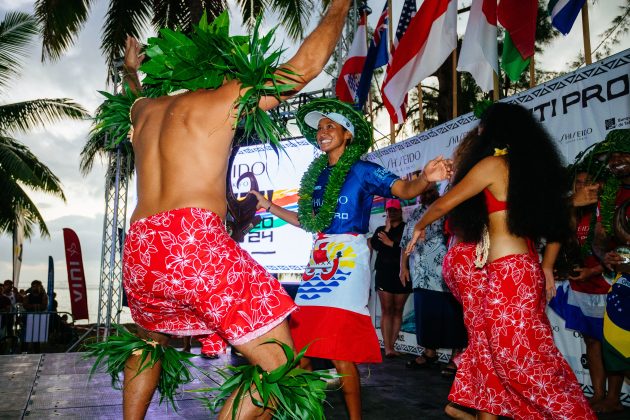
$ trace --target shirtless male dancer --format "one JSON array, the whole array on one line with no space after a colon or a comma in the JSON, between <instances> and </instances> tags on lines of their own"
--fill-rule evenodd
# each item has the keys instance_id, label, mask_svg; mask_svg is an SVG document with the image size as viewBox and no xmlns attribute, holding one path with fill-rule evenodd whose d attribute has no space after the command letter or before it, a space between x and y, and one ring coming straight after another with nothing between
<instances>
[{"instance_id":1,"label":"shirtless male dancer","mask_svg":"<svg viewBox=\"0 0 630 420\"><path fill-rule=\"evenodd\" d=\"M217 349L227 340L252 363L270 371L287 361L279 345L259 345L272 338L293 345L285 317L296 307L280 285L229 238L222 225L226 212L226 174L236 120L235 101L243 92L238 81L232 80L215 90L203 90L137 101L131 112L138 198L125 244L124 281L133 317L139 328L139 337L166 345L170 335L178 331L187 335L209 334L209 338L201 344ZM296 82L296 87L284 99L297 92L322 71L339 39L350 4L350 0L333 0L318 27L305 39L295 55L276 71ZM138 373L140 362L138 354L128 359L124 373L123 412L125 420L144 419L161 372L160 362ZM125 69L130 88L140 95L140 83L136 73L144 57L136 40L128 37L125 55ZM239 418L253 418L264 414L246 398L241 403ZM276 98L265 97L259 103L260 109L269 110L280 104ZM230 397L218 417L229 418L233 401ZM206 272L186 275L185 271L200 268ZM282 68L289 68L299 76L283 73ZM161 280L162 293L156 293ZM192 278L192 286L185 284Z\"/></svg>"}]
</instances>

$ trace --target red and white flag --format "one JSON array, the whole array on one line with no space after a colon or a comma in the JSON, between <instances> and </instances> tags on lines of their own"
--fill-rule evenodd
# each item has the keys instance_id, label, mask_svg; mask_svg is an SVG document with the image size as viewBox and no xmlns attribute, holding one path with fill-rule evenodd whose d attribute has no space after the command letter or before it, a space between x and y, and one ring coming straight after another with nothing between
<instances>
[{"instance_id":1,"label":"red and white flag","mask_svg":"<svg viewBox=\"0 0 630 420\"><path fill-rule=\"evenodd\" d=\"M401 123L405 120L400 110L403 102L408 91L413 88L424 79L434 73L456 47L457 0L425 0L416 14L411 21L407 30L401 40L392 57L392 62L385 79L382 89L383 100L393 122Z\"/></svg>"},{"instance_id":2,"label":"red and white flag","mask_svg":"<svg viewBox=\"0 0 630 420\"><path fill-rule=\"evenodd\" d=\"M497 0L473 0L458 62L457 70L461 72L465 71L470 73L478 85L483 91L487 92L493 89L493 73L498 71L497 32Z\"/></svg>"},{"instance_id":3,"label":"red and white flag","mask_svg":"<svg viewBox=\"0 0 630 420\"><path fill-rule=\"evenodd\" d=\"M342 101L350 103L355 103L358 101L357 96L360 78L365 64L368 49L366 39L367 30L366 29L366 14L362 13L360 18L359 25L355 33L353 42L349 51L348 56L341 70L335 88L337 98Z\"/></svg>"}]
</instances>

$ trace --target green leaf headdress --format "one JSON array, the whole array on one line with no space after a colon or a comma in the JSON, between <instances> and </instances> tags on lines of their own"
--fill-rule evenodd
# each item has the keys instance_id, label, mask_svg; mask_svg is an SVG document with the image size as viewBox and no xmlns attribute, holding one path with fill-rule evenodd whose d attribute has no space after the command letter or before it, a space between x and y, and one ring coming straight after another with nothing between
<instances>
[{"instance_id":1,"label":"green leaf headdress","mask_svg":"<svg viewBox=\"0 0 630 420\"><path fill-rule=\"evenodd\" d=\"M227 80L239 80L243 94L234 102L238 115L237 121L244 129L244 136L249 137L255 133L262 142L269 142L276 151L280 144L280 139L289 133L280 120L259 108L258 103L262 97L270 96L279 99L282 94L295 88L295 72L285 67L277 73L283 49L272 49L275 28L262 37L259 33L260 19L256 23L252 36L229 36L229 18L226 11L209 24L205 14L189 35L170 29L160 29L158 37L148 39L146 54L150 59L139 68L146 76L143 81L144 89L142 95L146 97L158 97L180 90L217 89ZM107 132L111 137L110 148L123 141L131 126L128 113L137 97L127 89L125 94L113 95L101 92L107 99L98 109L92 135L101 135Z\"/></svg>"},{"instance_id":2,"label":"green leaf headdress","mask_svg":"<svg viewBox=\"0 0 630 420\"><path fill-rule=\"evenodd\" d=\"M298 218L302 228L311 232L320 232L329 227L334 215L339 194L351 166L364 154L368 151L372 144L373 138L372 127L362 114L358 112L348 104L335 99L324 98L314 100L303 106L298 110L296 116L298 125L302 133L308 141L317 147L317 129L305 123L305 116L313 111L327 114L332 112L343 115L354 125L354 135L341 157L332 170L325 191L322 205L316 215L313 211L312 204L313 192L319 176L327 166L328 160L325 154L320 156L313 161L303 176L298 194Z\"/></svg>"},{"instance_id":3,"label":"green leaf headdress","mask_svg":"<svg viewBox=\"0 0 630 420\"><path fill-rule=\"evenodd\" d=\"M611 153L630 153L630 129L617 129L609 132L604 141L596 145L592 153L594 157L601 165L606 166ZM600 213L603 227L607 234L613 235L613 224L615 209L615 203L617 194L621 181L607 171L607 176L600 198Z\"/></svg>"}]
</instances>

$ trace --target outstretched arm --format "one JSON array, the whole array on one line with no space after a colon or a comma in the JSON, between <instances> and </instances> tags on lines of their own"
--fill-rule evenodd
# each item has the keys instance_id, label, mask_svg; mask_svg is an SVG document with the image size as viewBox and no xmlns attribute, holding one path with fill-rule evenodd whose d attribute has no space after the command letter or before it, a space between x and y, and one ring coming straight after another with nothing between
<instances>
[{"instance_id":1,"label":"outstretched arm","mask_svg":"<svg viewBox=\"0 0 630 420\"><path fill-rule=\"evenodd\" d=\"M275 216L295 226L300 227L300 224L298 218L298 214L295 212L287 210L282 207L275 205L272 201L267 199L259 192L255 190L251 190L250 193L254 195L258 199L257 208L260 209L264 209Z\"/></svg>"},{"instance_id":2,"label":"outstretched arm","mask_svg":"<svg viewBox=\"0 0 630 420\"><path fill-rule=\"evenodd\" d=\"M141 45L136 39L130 36L127 36L125 47L125 54L123 67L124 81L129 87L133 93L138 94L141 92L142 88L137 72L145 57L145 53L141 53Z\"/></svg>"},{"instance_id":3,"label":"outstretched arm","mask_svg":"<svg viewBox=\"0 0 630 420\"><path fill-rule=\"evenodd\" d=\"M405 252L411 253L417 241L424 238L424 231L427 226L447 214L458 205L479 193L485 188L492 184L492 179L497 179L504 174L504 165L500 158L494 157L490 157L484 159L475 165L465 177L449 191L433 203L427 210L415 226L413 236L406 248Z\"/></svg>"},{"instance_id":4,"label":"outstretched arm","mask_svg":"<svg viewBox=\"0 0 630 420\"><path fill-rule=\"evenodd\" d=\"M315 30L305 39L295 55L277 70L276 74L289 79L286 83L295 84L295 89L285 93L281 99L284 100L294 95L313 79L321 72L328 61L340 37L350 6L351 0L332 0L328 10ZM275 97L269 96L261 99L259 105L264 110L272 109L280 103ZM286 69L295 74L288 73L282 69Z\"/></svg>"},{"instance_id":5,"label":"outstretched arm","mask_svg":"<svg viewBox=\"0 0 630 420\"><path fill-rule=\"evenodd\" d=\"M452 171L452 161L449 159L445 159L440 155L427 163L423 169L420 177L410 181L400 179L393 184L391 190L392 194L403 199L410 199L415 197L422 193L431 183L444 180L450 178Z\"/></svg>"}]
</instances>

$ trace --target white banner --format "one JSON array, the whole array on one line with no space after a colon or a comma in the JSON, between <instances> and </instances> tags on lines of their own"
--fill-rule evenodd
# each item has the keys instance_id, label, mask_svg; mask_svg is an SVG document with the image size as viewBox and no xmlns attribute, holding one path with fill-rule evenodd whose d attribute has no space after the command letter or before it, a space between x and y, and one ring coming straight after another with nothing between
<instances>
[{"instance_id":1,"label":"white banner","mask_svg":"<svg viewBox=\"0 0 630 420\"><path fill-rule=\"evenodd\" d=\"M250 183L246 180L237 185L238 177L249 171L255 176L260 191L275 204L292 211L297 211L297 194L301 178L308 166L319 153L305 138L298 138L283 142L284 150L277 156L271 147L262 145L241 147L234 160L230 177L234 194L238 197L244 197L250 189ZM302 272L308 262L312 239L311 234L299 228L295 227L264 211L256 213L262 218L262 222L246 235L241 245L245 249L262 265L269 271L275 273Z\"/></svg>"},{"instance_id":2,"label":"white banner","mask_svg":"<svg viewBox=\"0 0 630 420\"><path fill-rule=\"evenodd\" d=\"M531 110L542 123L555 141L567 164L572 162L577 154L592 144L602 141L610 130L621 128L630 128L630 53L629 49L579 70L535 87L522 93L502 100L504 102L521 104ZM368 154L367 159L383 166L400 176L405 177L422 168L429 160L438 155L451 156L458 143L479 122L473 114L469 113L404 141ZM579 333L564 328L564 322L552 311L548 311L554 332L555 342L571 366L587 394L592 394L590 379L585 362L583 341ZM400 351L417 354L423 349L416 344L411 297L405 307L401 332L395 347ZM384 223L382 206L376 201L370 222L371 231ZM627 382L623 387L622 402L630 406L630 387ZM374 312L377 329L381 310L377 301ZM403 212L408 215L411 207L407 205Z\"/></svg>"},{"instance_id":3,"label":"white banner","mask_svg":"<svg viewBox=\"0 0 630 420\"><path fill-rule=\"evenodd\" d=\"M531 110L539 119L555 140L560 151L568 163L572 162L576 155L590 145L602 141L610 130L617 128L630 128L630 49L622 52L574 72L535 87L520 94L503 99L502 102L521 104ZM426 162L438 155L451 156L455 147L467 132L477 125L478 121L471 112L404 141L379 150L368 155L367 160L375 162L403 177L422 168Z\"/></svg>"}]
</instances>

